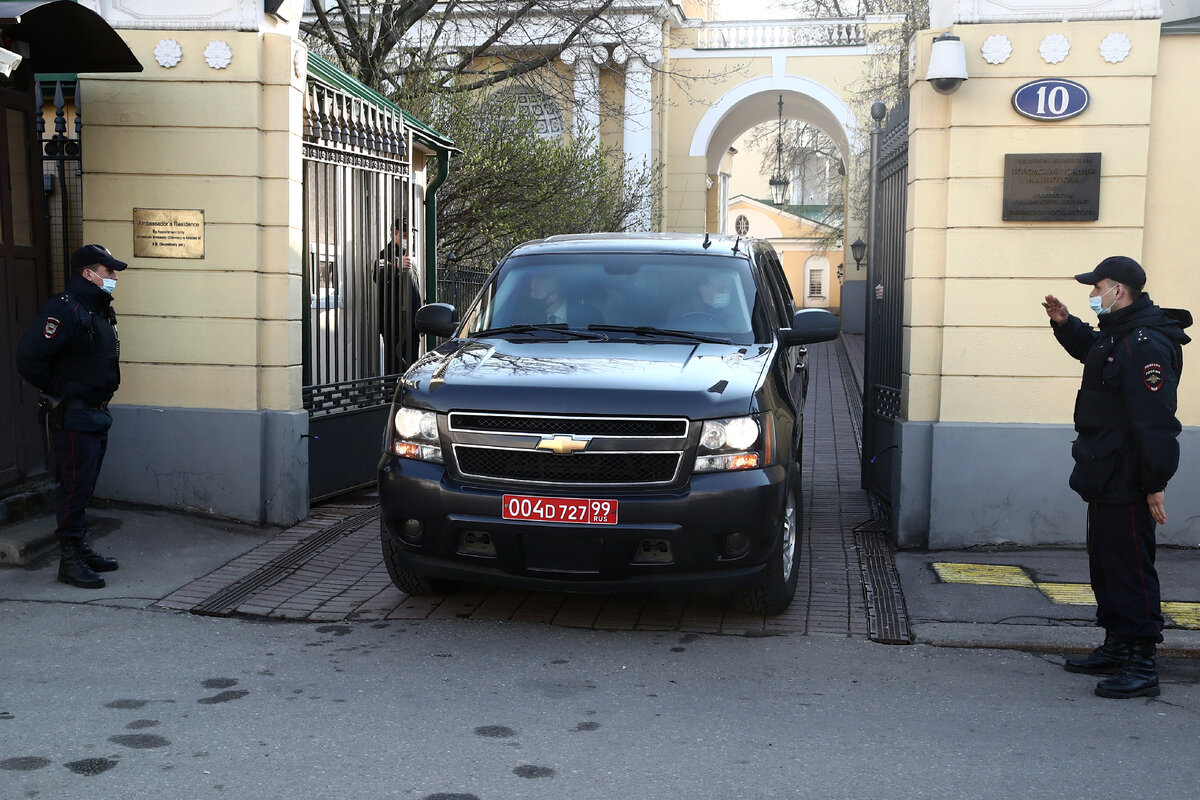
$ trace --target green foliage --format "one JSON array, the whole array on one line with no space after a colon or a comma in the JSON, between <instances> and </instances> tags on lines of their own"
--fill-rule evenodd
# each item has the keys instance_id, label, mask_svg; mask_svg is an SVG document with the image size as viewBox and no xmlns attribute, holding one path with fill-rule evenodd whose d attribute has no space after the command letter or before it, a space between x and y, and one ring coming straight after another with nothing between
<instances>
[{"instance_id":1,"label":"green foliage","mask_svg":"<svg viewBox=\"0 0 1200 800\"><path fill-rule=\"evenodd\" d=\"M439 95L430 105L426 117L435 128L451 137L464 153L452 159L449 177L438 193L438 223L439 251L447 256L451 252L460 264L481 267L499 258L520 242L552 235L604 231L620 231L632 224L639 199L651 195L655 183L648 169L629 177L621 154L589 140L539 137L533 120L517 111L511 99L502 94L485 97L478 95Z\"/></svg>"}]
</instances>

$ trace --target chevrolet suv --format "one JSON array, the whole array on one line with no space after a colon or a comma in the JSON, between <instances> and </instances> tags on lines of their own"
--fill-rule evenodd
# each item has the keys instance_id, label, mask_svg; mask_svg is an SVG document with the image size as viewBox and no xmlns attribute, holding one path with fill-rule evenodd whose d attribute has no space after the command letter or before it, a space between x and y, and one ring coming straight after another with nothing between
<instances>
[{"instance_id":1,"label":"chevrolet suv","mask_svg":"<svg viewBox=\"0 0 1200 800\"><path fill-rule=\"evenodd\" d=\"M797 310L777 255L767 242L741 237L671 234L597 234L553 237L520 245L500 261L465 314L446 304L424 305L414 317L417 330L448 339L414 363L397 386L379 468L383 555L394 585L410 594L444 594L458 581L571 592L731 590L736 606L751 613L776 614L786 609L795 594L800 541L802 417L807 381L807 344L835 338L839 323L828 310Z\"/></svg>"}]
</instances>

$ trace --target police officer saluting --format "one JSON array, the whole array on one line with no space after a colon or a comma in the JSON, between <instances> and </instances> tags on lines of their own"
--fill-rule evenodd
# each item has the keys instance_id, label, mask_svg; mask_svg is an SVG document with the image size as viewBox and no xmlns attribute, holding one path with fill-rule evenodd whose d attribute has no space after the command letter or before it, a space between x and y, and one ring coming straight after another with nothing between
<instances>
[{"instance_id":1,"label":"police officer saluting","mask_svg":"<svg viewBox=\"0 0 1200 800\"><path fill-rule=\"evenodd\" d=\"M1178 467L1180 422L1176 419L1177 389L1182 367L1182 346L1191 340L1182 330L1192 323L1187 311L1158 308L1142 290L1147 276L1133 258L1112 255L1089 272L1074 276L1078 282L1092 286L1089 303L1099 318L1098 331L1071 314L1056 297L1047 294L1044 304L1056 339L1070 355L1085 364L1073 416L1078 435L1071 449L1075 462L1069 485L1088 503L1087 532L1091 585L1097 601L1097 624L1107 632L1103 644L1086 657L1066 659L1065 669L1076 673L1113 675L1097 684L1096 695L1118 699L1160 694L1156 665L1156 645L1163 640L1159 582L1155 567L1155 525L1165 523L1165 488Z\"/></svg>"},{"instance_id":2,"label":"police officer saluting","mask_svg":"<svg viewBox=\"0 0 1200 800\"><path fill-rule=\"evenodd\" d=\"M16 352L19 373L42 393L41 420L47 429L59 486L56 499L57 534L61 551L58 581L84 588L103 588L106 581L97 573L117 570L117 562L94 551L87 540L86 508L92 496L103 460L112 419L107 406L120 383L119 348L115 314L111 305L118 273L127 266L101 245L88 244L71 254L71 277L65 291L47 301L33 325L25 333Z\"/></svg>"}]
</instances>

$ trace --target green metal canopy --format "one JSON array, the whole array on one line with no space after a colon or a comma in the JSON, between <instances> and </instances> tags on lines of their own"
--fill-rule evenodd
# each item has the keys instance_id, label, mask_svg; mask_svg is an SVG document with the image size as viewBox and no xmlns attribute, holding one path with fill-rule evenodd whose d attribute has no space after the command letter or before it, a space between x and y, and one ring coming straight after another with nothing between
<instances>
[{"instance_id":1,"label":"green metal canopy","mask_svg":"<svg viewBox=\"0 0 1200 800\"><path fill-rule=\"evenodd\" d=\"M316 53L308 52L308 69L310 73L335 88L401 115L405 123L413 129L414 137L420 142L437 150L443 150L453 153L461 152L448 137L438 132L378 92L359 81Z\"/></svg>"}]
</instances>

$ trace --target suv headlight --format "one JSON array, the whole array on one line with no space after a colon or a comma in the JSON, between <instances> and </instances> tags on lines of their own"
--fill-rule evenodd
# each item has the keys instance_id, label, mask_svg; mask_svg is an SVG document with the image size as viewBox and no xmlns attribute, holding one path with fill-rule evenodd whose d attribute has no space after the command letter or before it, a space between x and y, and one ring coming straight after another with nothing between
<instances>
[{"instance_id":1,"label":"suv headlight","mask_svg":"<svg viewBox=\"0 0 1200 800\"><path fill-rule=\"evenodd\" d=\"M396 412L393 419L393 428L396 435L392 441L392 453L396 456L435 463L444 464L439 442L437 416L435 412L402 406Z\"/></svg>"},{"instance_id":2,"label":"suv headlight","mask_svg":"<svg viewBox=\"0 0 1200 800\"><path fill-rule=\"evenodd\" d=\"M708 472L759 468L769 464L772 456L774 430L770 414L765 413L748 416L704 421L697 456L693 472Z\"/></svg>"}]
</instances>

